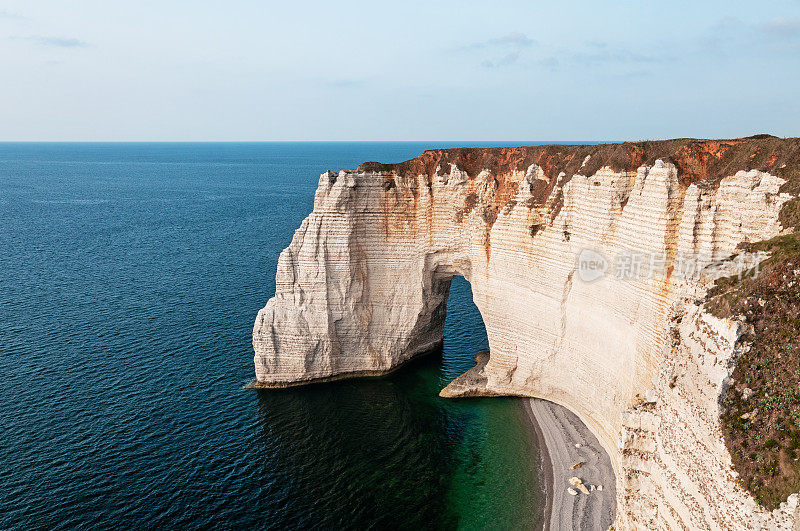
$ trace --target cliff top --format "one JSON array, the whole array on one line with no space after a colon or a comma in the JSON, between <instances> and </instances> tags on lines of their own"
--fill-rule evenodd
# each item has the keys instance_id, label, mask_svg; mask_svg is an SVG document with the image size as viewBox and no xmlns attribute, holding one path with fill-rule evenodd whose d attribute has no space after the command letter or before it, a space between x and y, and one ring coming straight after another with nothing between
<instances>
[{"instance_id":1,"label":"cliff top","mask_svg":"<svg viewBox=\"0 0 800 531\"><path fill-rule=\"evenodd\" d=\"M800 167L800 138L783 139L769 135L756 135L744 138L715 140L693 139L680 139L585 145L548 145L511 147L433 149L407 161L389 164L368 161L360 165L356 171L390 172L402 175L434 174L438 165L449 170L449 164L453 164L473 177L483 170L488 170L495 175L516 171L524 171L532 164L537 164L551 180L563 172L570 176L577 173L590 176L603 167L610 167L616 171L634 171L641 165L651 165L658 159L671 162L677 167L682 181L687 184L708 179L710 183L741 170L756 170L775 172L785 166Z\"/></svg>"}]
</instances>

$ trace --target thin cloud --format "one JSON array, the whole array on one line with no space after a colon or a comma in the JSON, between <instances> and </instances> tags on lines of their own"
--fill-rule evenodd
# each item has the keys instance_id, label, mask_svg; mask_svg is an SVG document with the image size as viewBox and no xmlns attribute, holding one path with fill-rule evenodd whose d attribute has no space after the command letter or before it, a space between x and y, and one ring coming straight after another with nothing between
<instances>
[{"instance_id":1,"label":"thin cloud","mask_svg":"<svg viewBox=\"0 0 800 531\"><path fill-rule=\"evenodd\" d=\"M474 43L461 47L461 51L474 50L485 50L492 54L479 63L481 67L492 69L510 66L520 62L532 47L536 46L536 53L526 61L526 64L537 65L550 71L556 71L563 67L619 64L637 66L662 63L672 61L671 57L661 54L650 54L631 50L622 46L601 41L592 41L565 48L541 49L536 41L521 33L512 33L504 36ZM635 71L641 71L638 67Z\"/></svg>"},{"instance_id":2,"label":"thin cloud","mask_svg":"<svg viewBox=\"0 0 800 531\"><path fill-rule=\"evenodd\" d=\"M720 56L726 56L733 43L741 40L743 35L748 31L747 25L738 18L730 16L726 16L716 21L710 26L705 35L701 36L699 44L707 53L710 52Z\"/></svg>"},{"instance_id":3,"label":"thin cloud","mask_svg":"<svg viewBox=\"0 0 800 531\"><path fill-rule=\"evenodd\" d=\"M606 64L614 63L621 64L640 64L647 63L651 64L658 63L662 63L668 60L666 56L649 55L632 52L626 49L600 49L598 50L581 51L571 54L570 59L574 62L582 64L595 64L599 63Z\"/></svg>"},{"instance_id":4,"label":"thin cloud","mask_svg":"<svg viewBox=\"0 0 800 531\"><path fill-rule=\"evenodd\" d=\"M20 14L15 12L11 12L7 10L0 10L0 18L20 20L25 19L26 17Z\"/></svg>"},{"instance_id":5,"label":"thin cloud","mask_svg":"<svg viewBox=\"0 0 800 531\"><path fill-rule=\"evenodd\" d=\"M549 71L554 72L563 68L579 67L584 68L596 65L603 66L618 65L632 67L631 73L636 73L635 77L647 72L643 67L647 65L663 63L673 60L670 56L665 55L634 52L621 46L599 41L591 41L577 47L552 50L535 60L535 64Z\"/></svg>"},{"instance_id":6,"label":"thin cloud","mask_svg":"<svg viewBox=\"0 0 800 531\"><path fill-rule=\"evenodd\" d=\"M36 36L28 37L28 39L42 46L65 48L79 48L88 47L90 44L76 38L58 37Z\"/></svg>"},{"instance_id":7,"label":"thin cloud","mask_svg":"<svg viewBox=\"0 0 800 531\"><path fill-rule=\"evenodd\" d=\"M757 29L762 32L774 36L778 36L788 38L800 36L800 20L796 17L776 17L758 25Z\"/></svg>"},{"instance_id":8,"label":"thin cloud","mask_svg":"<svg viewBox=\"0 0 800 531\"><path fill-rule=\"evenodd\" d=\"M493 55L481 61L480 65L484 68L497 68L512 65L518 61L523 51L538 44L536 41L521 33L510 33L503 36L494 38L465 45L458 48L458 51L465 52L473 52L480 51Z\"/></svg>"},{"instance_id":9,"label":"thin cloud","mask_svg":"<svg viewBox=\"0 0 800 531\"><path fill-rule=\"evenodd\" d=\"M329 87L346 89L347 88L355 88L363 86L367 83L363 80L359 79L341 79L337 80L329 80L325 81L325 85Z\"/></svg>"},{"instance_id":10,"label":"thin cloud","mask_svg":"<svg viewBox=\"0 0 800 531\"><path fill-rule=\"evenodd\" d=\"M490 39L484 41L476 42L461 46L459 50L465 51L472 50L479 50L504 47L508 48L519 49L530 47L538 43L524 34L523 33L510 33L504 36Z\"/></svg>"},{"instance_id":11,"label":"thin cloud","mask_svg":"<svg viewBox=\"0 0 800 531\"><path fill-rule=\"evenodd\" d=\"M519 58L519 53L513 52L493 60L485 60L481 62L481 66L485 68L497 68L510 65L516 62Z\"/></svg>"},{"instance_id":12,"label":"thin cloud","mask_svg":"<svg viewBox=\"0 0 800 531\"><path fill-rule=\"evenodd\" d=\"M75 38L42 36L12 36L7 39L12 40L27 41L45 47L68 48L83 48L91 46L89 43Z\"/></svg>"},{"instance_id":13,"label":"thin cloud","mask_svg":"<svg viewBox=\"0 0 800 531\"><path fill-rule=\"evenodd\" d=\"M760 54L768 50L772 53L796 57L798 45L800 44L800 18L794 17L777 17L761 22L746 22L733 17L726 17L711 25L704 36L697 43L702 49L704 53L713 53L720 57L727 58L740 58L744 55Z\"/></svg>"}]
</instances>

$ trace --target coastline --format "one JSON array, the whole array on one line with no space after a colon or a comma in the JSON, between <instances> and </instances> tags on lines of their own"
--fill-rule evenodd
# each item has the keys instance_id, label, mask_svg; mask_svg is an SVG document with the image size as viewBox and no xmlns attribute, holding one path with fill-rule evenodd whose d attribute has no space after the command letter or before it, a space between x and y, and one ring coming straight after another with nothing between
<instances>
[{"instance_id":1,"label":"coastline","mask_svg":"<svg viewBox=\"0 0 800 531\"><path fill-rule=\"evenodd\" d=\"M550 522L552 515L553 493L554 487L553 466L544 436L543 432L532 411L529 398L521 398L520 402L526 422L527 427L530 431L531 438L535 440L540 459L541 473L541 478L544 486L545 500L545 508L543 516L543 524L542 529L546 530L551 529Z\"/></svg>"},{"instance_id":2,"label":"coastline","mask_svg":"<svg viewBox=\"0 0 800 531\"><path fill-rule=\"evenodd\" d=\"M610 459L595 437L574 413L563 407L548 401L532 398L521 399L521 405L528 419L531 436L537 443L541 457L545 496L544 529L607 529L613 522L616 515L616 482ZM568 492L569 480L572 476L580 478L590 491L587 495L579 491L576 496ZM577 469L570 469L578 463L584 463Z\"/></svg>"}]
</instances>

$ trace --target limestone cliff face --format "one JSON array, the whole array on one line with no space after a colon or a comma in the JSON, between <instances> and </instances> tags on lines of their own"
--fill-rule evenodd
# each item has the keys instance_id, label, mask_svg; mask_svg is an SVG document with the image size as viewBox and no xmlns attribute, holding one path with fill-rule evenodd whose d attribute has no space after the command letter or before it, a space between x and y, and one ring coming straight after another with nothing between
<instances>
[{"instance_id":1,"label":"limestone cliff face","mask_svg":"<svg viewBox=\"0 0 800 531\"><path fill-rule=\"evenodd\" d=\"M471 283L474 299L483 317L490 343L490 359L445 387L442 396L515 395L545 398L570 408L593 430L610 454L617 476L619 527L673 527L710 528L748 526L729 506L750 500L735 484L718 425L718 398L735 357L732 345L712 347L698 335L727 336L711 332L695 302L708 282L686 270L686 257L729 260L739 243L766 239L780 233L779 208L790 196L780 193L779 169L800 159L800 141L766 138L721 141L679 140L630 144L428 151L416 159L395 165L367 163L354 170L321 175L313 209L279 259L276 294L259 313L252 333L258 385L278 387L349 376L385 373L440 344L450 280L461 274ZM791 516L761 514L753 503L747 505L752 525L791 526ZM686 313L683 328L675 328L677 313ZM605 264L605 275L585 268ZM686 368L675 377L675 366ZM711 366L705 356L717 356Z\"/></svg>"}]
</instances>

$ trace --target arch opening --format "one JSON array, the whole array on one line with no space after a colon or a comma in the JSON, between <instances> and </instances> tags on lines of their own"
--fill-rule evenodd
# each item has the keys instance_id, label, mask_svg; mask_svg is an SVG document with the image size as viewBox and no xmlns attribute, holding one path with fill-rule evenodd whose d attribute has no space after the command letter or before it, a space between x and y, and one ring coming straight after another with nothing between
<instances>
[{"instance_id":1,"label":"arch opening","mask_svg":"<svg viewBox=\"0 0 800 531\"><path fill-rule=\"evenodd\" d=\"M486 381L483 370L489 360L489 340L484 318L474 300L474 293L470 280L472 271L468 260L444 260L431 267L430 290L436 301L433 320L441 335L442 374L442 391L439 395L444 397L469 396L469 394L449 394L454 382L460 387L459 382L469 382L473 388L484 388Z\"/></svg>"},{"instance_id":2,"label":"arch opening","mask_svg":"<svg viewBox=\"0 0 800 531\"><path fill-rule=\"evenodd\" d=\"M447 379L448 383L473 368L476 364L477 358L488 358L489 352L489 341L483 318L473 299L471 284L462 276L458 275L448 280L448 291L445 301L446 314L444 326L442 355L443 361L443 377Z\"/></svg>"}]
</instances>

